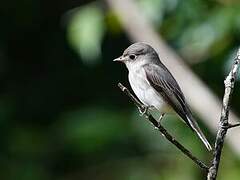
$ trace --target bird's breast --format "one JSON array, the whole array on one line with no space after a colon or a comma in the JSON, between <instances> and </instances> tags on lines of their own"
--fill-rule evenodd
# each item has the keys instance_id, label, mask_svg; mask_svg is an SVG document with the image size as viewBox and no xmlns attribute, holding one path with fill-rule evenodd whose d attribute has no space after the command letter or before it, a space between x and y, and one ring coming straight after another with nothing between
<instances>
[{"instance_id":1,"label":"bird's breast","mask_svg":"<svg viewBox=\"0 0 240 180\"><path fill-rule=\"evenodd\" d=\"M165 103L162 97L150 84L147 79L145 71L143 68L137 68L139 69L133 70L133 69L129 71L129 81L132 88L134 92L138 98L144 105L148 106L152 106L154 107L160 111L162 111L165 105Z\"/></svg>"}]
</instances>

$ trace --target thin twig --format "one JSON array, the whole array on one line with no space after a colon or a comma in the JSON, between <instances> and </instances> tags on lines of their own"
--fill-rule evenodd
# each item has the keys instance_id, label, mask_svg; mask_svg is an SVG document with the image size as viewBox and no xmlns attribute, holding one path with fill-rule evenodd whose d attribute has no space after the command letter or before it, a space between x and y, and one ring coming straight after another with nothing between
<instances>
[{"instance_id":1,"label":"thin twig","mask_svg":"<svg viewBox=\"0 0 240 180\"><path fill-rule=\"evenodd\" d=\"M240 123L235 123L237 124L230 124L227 126L227 130L228 129L240 126Z\"/></svg>"},{"instance_id":2,"label":"thin twig","mask_svg":"<svg viewBox=\"0 0 240 180\"><path fill-rule=\"evenodd\" d=\"M225 87L225 91L223 99L223 104L221 114L218 131L217 134L215 142L215 146L214 157L211 164L207 178L209 180L216 180L219 165L223 146L224 144L224 140L228 129L234 127L238 126L240 124L233 125L229 124L228 120L229 118L229 109L231 96L234 89L234 85L236 78L240 61L240 49L239 49L233 65L231 70L229 74L226 78L224 82Z\"/></svg>"},{"instance_id":3,"label":"thin twig","mask_svg":"<svg viewBox=\"0 0 240 180\"><path fill-rule=\"evenodd\" d=\"M192 160L202 169L206 171L208 171L208 166L196 157L187 149L181 144L171 135L168 132L150 113L146 113L148 114L145 114L146 119L150 121L155 127L155 128L159 130L165 138L173 144L182 152L188 157ZM127 88L120 83L118 83L119 88L131 99L138 108L139 109L143 112L145 110L145 106L133 95L131 93Z\"/></svg>"}]
</instances>

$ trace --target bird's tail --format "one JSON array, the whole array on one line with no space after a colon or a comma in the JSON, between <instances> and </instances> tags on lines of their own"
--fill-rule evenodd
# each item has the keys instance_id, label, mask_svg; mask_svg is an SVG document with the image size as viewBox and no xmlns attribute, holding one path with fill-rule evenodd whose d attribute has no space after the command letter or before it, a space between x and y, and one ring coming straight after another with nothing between
<instances>
[{"instance_id":1,"label":"bird's tail","mask_svg":"<svg viewBox=\"0 0 240 180\"><path fill-rule=\"evenodd\" d=\"M198 136L204 144L208 150L209 151L213 150L212 149L211 145L210 144L201 130L196 121L192 119L192 116L191 119L188 117L187 116L188 120L188 121L192 129L196 132Z\"/></svg>"}]
</instances>

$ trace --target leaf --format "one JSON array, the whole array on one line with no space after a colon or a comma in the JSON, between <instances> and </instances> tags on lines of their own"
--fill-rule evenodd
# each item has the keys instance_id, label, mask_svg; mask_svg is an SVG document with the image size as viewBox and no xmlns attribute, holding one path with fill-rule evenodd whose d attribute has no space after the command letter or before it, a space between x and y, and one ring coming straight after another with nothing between
<instances>
[{"instance_id":1,"label":"leaf","mask_svg":"<svg viewBox=\"0 0 240 180\"><path fill-rule=\"evenodd\" d=\"M104 19L104 15L101 9L97 3L92 3L90 4L82 7L76 8L69 13L70 14L70 18L69 23L67 29L67 34L68 40L71 46L80 56L83 62L88 65L95 64L96 64L99 56L101 56L101 44L102 40L105 30Z\"/></svg>"}]
</instances>

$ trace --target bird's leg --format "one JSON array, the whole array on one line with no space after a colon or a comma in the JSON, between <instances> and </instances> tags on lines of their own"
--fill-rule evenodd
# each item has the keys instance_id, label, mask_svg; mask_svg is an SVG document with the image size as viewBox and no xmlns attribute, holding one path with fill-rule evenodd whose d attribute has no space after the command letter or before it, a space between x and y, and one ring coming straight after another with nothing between
<instances>
[{"instance_id":1,"label":"bird's leg","mask_svg":"<svg viewBox=\"0 0 240 180\"><path fill-rule=\"evenodd\" d=\"M163 118L165 114L166 113L162 113L159 118L158 121L158 125L160 125Z\"/></svg>"}]
</instances>

